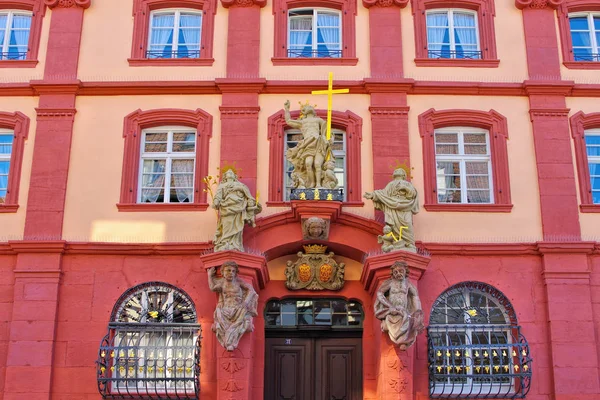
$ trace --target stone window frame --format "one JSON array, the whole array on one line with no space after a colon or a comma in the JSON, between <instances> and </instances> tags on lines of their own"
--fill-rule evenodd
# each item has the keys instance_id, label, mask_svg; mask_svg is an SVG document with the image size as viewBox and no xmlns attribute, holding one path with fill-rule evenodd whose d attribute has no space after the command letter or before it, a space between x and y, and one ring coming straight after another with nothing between
<instances>
[{"instance_id":1,"label":"stone window frame","mask_svg":"<svg viewBox=\"0 0 600 400\"><path fill-rule=\"evenodd\" d=\"M508 130L507 121L505 117L494 110L487 111L450 109L438 111L432 108L418 116L420 135L422 139L424 182L424 207L427 211L462 212L510 212L513 206L511 202L509 172L507 148ZM459 126L482 128L489 132L489 141L491 154L494 204L469 203L438 203L437 196L437 182L435 148L435 129L448 127Z\"/></svg>"},{"instance_id":2,"label":"stone window frame","mask_svg":"<svg viewBox=\"0 0 600 400\"><path fill-rule=\"evenodd\" d=\"M0 60L0 68L34 68L39 63L38 58L41 36L42 25L45 13L46 7L42 0L8 0L0 3L0 10L28 11L32 13L27 56L25 60Z\"/></svg>"},{"instance_id":3,"label":"stone window frame","mask_svg":"<svg viewBox=\"0 0 600 400\"><path fill-rule=\"evenodd\" d=\"M580 193L580 211L584 213L600 213L600 204L594 204L591 191L591 181L589 171L589 167L585 139L585 130L589 129L600 128L600 113L594 113L586 114L580 111L570 117L571 132L573 138L578 181Z\"/></svg>"},{"instance_id":4,"label":"stone window frame","mask_svg":"<svg viewBox=\"0 0 600 400\"><path fill-rule=\"evenodd\" d=\"M271 58L273 65L355 65L359 62L356 56L356 26L357 4L356 0L274 0L272 10L274 17L274 56ZM342 35L341 39L342 45L342 57L338 58L303 58L295 57L291 58L287 57L288 29L288 16L289 10L298 8L321 8L335 10L341 12Z\"/></svg>"},{"instance_id":5,"label":"stone window frame","mask_svg":"<svg viewBox=\"0 0 600 400\"><path fill-rule=\"evenodd\" d=\"M567 0L560 5L557 9L557 17L559 30L559 34L561 41L561 52L564 66L570 69L600 69L600 62L596 61L575 61L572 49L572 43L569 20L569 14L580 12L600 12L600 5L597 1L591 0Z\"/></svg>"},{"instance_id":6,"label":"stone window frame","mask_svg":"<svg viewBox=\"0 0 600 400\"><path fill-rule=\"evenodd\" d=\"M133 30L132 49L131 57L128 60L130 66L212 66L214 62L213 54L214 36L214 22L217 5L215 0L134 0L133 9L134 26ZM163 59L155 58L146 58L146 52L148 47L148 43L151 12L162 9L171 9L201 11L202 15L201 44L200 48L201 52L199 58L167 58Z\"/></svg>"},{"instance_id":7,"label":"stone window frame","mask_svg":"<svg viewBox=\"0 0 600 400\"><path fill-rule=\"evenodd\" d=\"M160 211L202 211L208 209L207 194L204 190L203 178L208 175L209 147L209 142L212 135L212 115L200 109L193 110L173 109L156 109L144 111L138 109L125 117L123 136L125 141L124 148L123 165L120 196L120 200L117 206L119 211L131 212ZM183 126L192 128L196 130L196 152L194 186L194 201L190 203L138 203L139 177L142 131L149 128L157 128L163 126Z\"/></svg>"},{"instance_id":8,"label":"stone window frame","mask_svg":"<svg viewBox=\"0 0 600 400\"><path fill-rule=\"evenodd\" d=\"M332 127L346 131L346 200L342 205L347 206L362 206L361 166L362 118L348 110L344 112L332 111ZM269 117L268 122L269 157L269 188L267 206L290 206L290 201L284 201L284 153L286 136L285 129L293 129L286 124L283 109ZM317 109L317 115L326 120L327 110ZM297 110L290 112L292 119L298 119L300 112Z\"/></svg>"},{"instance_id":9,"label":"stone window frame","mask_svg":"<svg viewBox=\"0 0 600 400\"><path fill-rule=\"evenodd\" d=\"M18 200L25 141L28 137L30 119L21 112L7 113L9 112L0 112L0 128L7 129L13 131L13 139L8 179L7 192L5 203L0 204L0 213L14 213L19 209Z\"/></svg>"},{"instance_id":10,"label":"stone window frame","mask_svg":"<svg viewBox=\"0 0 600 400\"><path fill-rule=\"evenodd\" d=\"M414 61L417 66L430 67L475 67L494 68L498 67L500 61L497 57L494 21L495 9L493 0L412 0L411 5L414 19L415 55ZM435 10L461 9L475 12L477 19L476 23L479 31L479 46L482 53L482 59L428 58L426 11Z\"/></svg>"}]
</instances>

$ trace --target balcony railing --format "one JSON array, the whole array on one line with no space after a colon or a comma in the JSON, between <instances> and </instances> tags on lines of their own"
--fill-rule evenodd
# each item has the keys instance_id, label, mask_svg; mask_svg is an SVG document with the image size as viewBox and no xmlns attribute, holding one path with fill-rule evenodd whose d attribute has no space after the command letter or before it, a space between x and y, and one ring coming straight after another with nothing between
<instances>
[{"instance_id":1,"label":"balcony railing","mask_svg":"<svg viewBox=\"0 0 600 400\"><path fill-rule=\"evenodd\" d=\"M148 50L146 53L146 57L150 59L156 59L191 58L200 58L200 50L183 50L175 51L153 50Z\"/></svg>"},{"instance_id":2,"label":"balcony railing","mask_svg":"<svg viewBox=\"0 0 600 400\"><path fill-rule=\"evenodd\" d=\"M433 58L456 59L482 59L482 51L468 51L458 50L460 51L452 50L428 50L428 58Z\"/></svg>"},{"instance_id":3,"label":"balcony railing","mask_svg":"<svg viewBox=\"0 0 600 400\"><path fill-rule=\"evenodd\" d=\"M600 62L600 53L592 53L590 54L584 54L586 55L580 54L575 54L574 57L574 61L581 61L596 62Z\"/></svg>"},{"instance_id":4,"label":"balcony railing","mask_svg":"<svg viewBox=\"0 0 600 400\"><path fill-rule=\"evenodd\" d=\"M530 389L532 372L531 368L532 360L528 343L521 334L519 326L495 324L463 324L459 325L432 325L427 328L430 398L524 398Z\"/></svg>"},{"instance_id":5,"label":"balcony railing","mask_svg":"<svg viewBox=\"0 0 600 400\"><path fill-rule=\"evenodd\" d=\"M170 399L193 400L198 399L199 393L198 379L200 371L200 325L194 324L159 323L155 324L128 323L109 323L109 332L102 340L98 354L97 367L97 378L99 391L103 399Z\"/></svg>"},{"instance_id":6,"label":"balcony railing","mask_svg":"<svg viewBox=\"0 0 600 400\"><path fill-rule=\"evenodd\" d=\"M26 60L27 52L28 51L20 52L10 51L8 52L0 52L0 60Z\"/></svg>"},{"instance_id":7,"label":"balcony railing","mask_svg":"<svg viewBox=\"0 0 600 400\"><path fill-rule=\"evenodd\" d=\"M288 49L288 57L291 58L342 58L342 50L315 50L293 49Z\"/></svg>"}]
</instances>

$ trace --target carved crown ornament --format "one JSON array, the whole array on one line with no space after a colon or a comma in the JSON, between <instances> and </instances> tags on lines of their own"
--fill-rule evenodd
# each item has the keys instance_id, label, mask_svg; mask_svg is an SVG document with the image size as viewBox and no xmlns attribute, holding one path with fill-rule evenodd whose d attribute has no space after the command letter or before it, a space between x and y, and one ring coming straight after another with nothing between
<instances>
[{"instance_id":1,"label":"carved crown ornament","mask_svg":"<svg viewBox=\"0 0 600 400\"><path fill-rule=\"evenodd\" d=\"M388 7L397 6L401 8L405 8L409 1L410 0L363 0L363 5L365 8L369 8L375 6L384 7Z\"/></svg>"},{"instance_id":2,"label":"carved crown ornament","mask_svg":"<svg viewBox=\"0 0 600 400\"><path fill-rule=\"evenodd\" d=\"M304 245L305 253L299 251L297 254L298 259L294 262L290 260L287 264L285 271L286 281L286 287L291 290L298 290L302 289L313 290L341 290L344 284L345 264L336 262L334 258L334 252L325 253L328 246L314 244L314 245Z\"/></svg>"},{"instance_id":3,"label":"carved crown ornament","mask_svg":"<svg viewBox=\"0 0 600 400\"><path fill-rule=\"evenodd\" d=\"M52 9L57 8L65 8L80 7L84 9L89 8L91 4L91 0L44 0L45 5Z\"/></svg>"},{"instance_id":4,"label":"carved crown ornament","mask_svg":"<svg viewBox=\"0 0 600 400\"><path fill-rule=\"evenodd\" d=\"M517 8L522 10L526 8L537 9L542 9L546 8L557 9L565 0L515 0L515 5Z\"/></svg>"}]
</instances>

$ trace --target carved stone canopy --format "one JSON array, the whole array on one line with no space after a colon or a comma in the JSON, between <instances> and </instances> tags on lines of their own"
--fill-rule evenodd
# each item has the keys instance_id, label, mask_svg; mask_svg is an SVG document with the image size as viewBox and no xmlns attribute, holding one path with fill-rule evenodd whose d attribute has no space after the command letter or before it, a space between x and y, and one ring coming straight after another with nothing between
<instances>
[{"instance_id":1,"label":"carved stone canopy","mask_svg":"<svg viewBox=\"0 0 600 400\"><path fill-rule=\"evenodd\" d=\"M304 246L306 253L298 252L298 259L294 262L288 260L285 272L286 278L286 287L291 290L298 290L302 289L313 290L340 290L344 284L345 264L336 262L334 258L334 252L325 253L327 247L320 245L309 245Z\"/></svg>"}]
</instances>

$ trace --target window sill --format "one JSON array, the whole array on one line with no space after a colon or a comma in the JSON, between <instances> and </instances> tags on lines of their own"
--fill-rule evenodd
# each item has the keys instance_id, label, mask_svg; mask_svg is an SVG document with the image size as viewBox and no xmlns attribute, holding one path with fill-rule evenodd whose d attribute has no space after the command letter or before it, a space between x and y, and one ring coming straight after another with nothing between
<instances>
[{"instance_id":1,"label":"window sill","mask_svg":"<svg viewBox=\"0 0 600 400\"><path fill-rule=\"evenodd\" d=\"M0 68L33 68L37 66L38 62L37 60L0 60Z\"/></svg>"},{"instance_id":2,"label":"window sill","mask_svg":"<svg viewBox=\"0 0 600 400\"><path fill-rule=\"evenodd\" d=\"M358 61L358 58L298 58L276 57L271 58L273 65L278 66L286 65L297 66L308 66L315 65L313 66L326 65L357 65Z\"/></svg>"},{"instance_id":3,"label":"window sill","mask_svg":"<svg viewBox=\"0 0 600 400\"><path fill-rule=\"evenodd\" d=\"M448 67L487 68L497 68L499 65L500 59L461 59L439 58L435 59L423 58L415 58L415 63L417 66L428 67Z\"/></svg>"},{"instance_id":4,"label":"window sill","mask_svg":"<svg viewBox=\"0 0 600 400\"><path fill-rule=\"evenodd\" d=\"M600 213L600 204L584 204L580 205L580 211L583 213Z\"/></svg>"},{"instance_id":5,"label":"window sill","mask_svg":"<svg viewBox=\"0 0 600 400\"><path fill-rule=\"evenodd\" d=\"M16 213L19 207L19 205L0 204L0 213Z\"/></svg>"},{"instance_id":6,"label":"window sill","mask_svg":"<svg viewBox=\"0 0 600 400\"><path fill-rule=\"evenodd\" d=\"M121 203L116 203L119 212L146 212L169 211L204 211L210 206L206 203L141 203L137 204Z\"/></svg>"},{"instance_id":7,"label":"window sill","mask_svg":"<svg viewBox=\"0 0 600 400\"><path fill-rule=\"evenodd\" d=\"M177 58L155 59L146 59L148 58L141 59L133 58L129 58L128 61L130 66L136 67L151 66L212 66L214 62L214 58Z\"/></svg>"},{"instance_id":8,"label":"window sill","mask_svg":"<svg viewBox=\"0 0 600 400\"><path fill-rule=\"evenodd\" d=\"M424 206L425 210L429 211L438 212L489 212L508 213L512 211L513 205L511 204L452 204L425 204Z\"/></svg>"},{"instance_id":9,"label":"window sill","mask_svg":"<svg viewBox=\"0 0 600 400\"><path fill-rule=\"evenodd\" d=\"M600 62L590 61L566 61L562 63L566 67L570 69L574 69L593 70L600 69Z\"/></svg>"}]
</instances>

